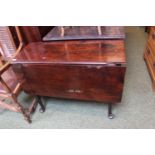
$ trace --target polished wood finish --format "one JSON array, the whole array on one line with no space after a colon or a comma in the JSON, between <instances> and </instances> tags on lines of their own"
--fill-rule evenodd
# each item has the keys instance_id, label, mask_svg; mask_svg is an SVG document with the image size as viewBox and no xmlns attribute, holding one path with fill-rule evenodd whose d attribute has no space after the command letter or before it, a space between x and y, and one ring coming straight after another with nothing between
<instances>
[{"instance_id":1,"label":"polished wood finish","mask_svg":"<svg viewBox=\"0 0 155 155\"><path fill-rule=\"evenodd\" d=\"M20 26L20 30L23 38L24 39L24 43L27 44L33 42L43 41L42 40L42 39L44 36L45 35L54 27L52 26Z\"/></svg>"},{"instance_id":2,"label":"polished wood finish","mask_svg":"<svg viewBox=\"0 0 155 155\"><path fill-rule=\"evenodd\" d=\"M21 64L28 63L47 63L76 64L104 64L102 65L109 63L126 63L126 60L124 50L124 41L122 40L114 40L116 41L108 40L98 40L94 41L71 41L47 42L43 42L31 43L24 48L17 56L15 60L14 58L14 63L23 63Z\"/></svg>"},{"instance_id":3,"label":"polished wood finish","mask_svg":"<svg viewBox=\"0 0 155 155\"><path fill-rule=\"evenodd\" d=\"M118 67L114 66L108 67L95 65L89 66L57 65L47 64L49 65L41 65L43 64L37 65L27 65L23 64L22 67L24 71L25 75L29 75L26 79L27 82L23 85L23 89L28 93L31 93L36 95L45 96L57 97L64 98L87 100L91 100L103 102L120 102L121 100L122 93L124 80L125 71L125 67ZM20 70L21 68L17 65L14 69L21 74L22 70ZM107 71L108 69L108 73L107 75Z\"/></svg>"},{"instance_id":4,"label":"polished wood finish","mask_svg":"<svg viewBox=\"0 0 155 155\"><path fill-rule=\"evenodd\" d=\"M71 99L88 100L103 102L108 102L115 103L121 101L126 67L125 51L124 46L124 40L85 40L81 41L67 41L43 42L31 43L26 46L16 57L13 61L13 68L17 75L20 82L24 79L23 89L28 93L39 95Z\"/></svg>"},{"instance_id":5,"label":"polished wood finish","mask_svg":"<svg viewBox=\"0 0 155 155\"><path fill-rule=\"evenodd\" d=\"M98 39L124 39L125 37L124 32L124 28L119 26L66 26L62 27L55 27L42 39L45 41L62 40L83 40L93 39L91 40Z\"/></svg>"},{"instance_id":6,"label":"polished wood finish","mask_svg":"<svg viewBox=\"0 0 155 155\"><path fill-rule=\"evenodd\" d=\"M37 27L38 26L23 26L19 28L21 29L20 30L23 37L24 38L24 42L27 43L41 41L41 36Z\"/></svg>"}]
</instances>

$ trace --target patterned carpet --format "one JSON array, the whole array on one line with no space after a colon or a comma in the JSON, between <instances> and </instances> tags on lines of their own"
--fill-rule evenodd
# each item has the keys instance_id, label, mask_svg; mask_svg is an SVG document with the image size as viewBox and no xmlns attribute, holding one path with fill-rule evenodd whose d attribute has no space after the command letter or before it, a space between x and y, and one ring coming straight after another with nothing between
<instances>
[{"instance_id":1,"label":"patterned carpet","mask_svg":"<svg viewBox=\"0 0 155 155\"><path fill-rule=\"evenodd\" d=\"M0 128L74 128L100 128L98 129L107 128L155 128L155 96L152 90L151 81L147 70L146 65L143 59L143 53L146 41L146 34L143 27L126 27L126 45L127 65L127 69L125 83L124 91L123 95L122 102L114 106L113 113L117 116L112 120L107 119L107 105L105 104L96 103L64 100L60 100L49 98L45 98L46 102L46 112L42 114L37 110L33 116L33 120L32 124L28 124L23 118L21 114L15 113L8 111L4 110L0 110ZM23 103L29 101L24 93L22 93L19 98Z\"/></svg>"}]
</instances>

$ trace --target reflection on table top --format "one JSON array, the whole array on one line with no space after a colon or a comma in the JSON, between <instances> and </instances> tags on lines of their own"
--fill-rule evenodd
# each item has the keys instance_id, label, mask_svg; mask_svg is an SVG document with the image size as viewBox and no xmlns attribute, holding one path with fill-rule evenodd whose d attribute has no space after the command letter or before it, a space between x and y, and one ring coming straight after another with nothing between
<instances>
[{"instance_id":1,"label":"reflection on table top","mask_svg":"<svg viewBox=\"0 0 155 155\"><path fill-rule=\"evenodd\" d=\"M92 40L88 41L84 40L82 41L64 41L44 42L37 42L28 44L18 55L13 61L14 65L16 63L62 63L67 64L67 63L71 64L71 63L75 64L79 64L83 63L85 64L89 64L96 63L94 64L115 63L125 63L126 61L125 56L124 41L122 40Z\"/></svg>"}]
</instances>

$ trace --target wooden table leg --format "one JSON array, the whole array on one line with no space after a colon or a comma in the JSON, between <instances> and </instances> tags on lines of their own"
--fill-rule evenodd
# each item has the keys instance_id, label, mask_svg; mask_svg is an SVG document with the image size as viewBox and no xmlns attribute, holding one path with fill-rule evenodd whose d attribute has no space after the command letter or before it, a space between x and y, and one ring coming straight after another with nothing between
<instances>
[{"instance_id":1,"label":"wooden table leg","mask_svg":"<svg viewBox=\"0 0 155 155\"><path fill-rule=\"evenodd\" d=\"M116 115L112 114L112 103L108 103L108 117L109 119L113 119L115 116Z\"/></svg>"},{"instance_id":2,"label":"wooden table leg","mask_svg":"<svg viewBox=\"0 0 155 155\"><path fill-rule=\"evenodd\" d=\"M34 113L37 107L38 103L37 104L37 100L38 99L34 98L28 110L29 114L30 115Z\"/></svg>"},{"instance_id":3,"label":"wooden table leg","mask_svg":"<svg viewBox=\"0 0 155 155\"><path fill-rule=\"evenodd\" d=\"M38 104L40 105L40 109L38 110L42 113L45 112L45 106L42 101L41 98L41 96L37 96Z\"/></svg>"}]
</instances>

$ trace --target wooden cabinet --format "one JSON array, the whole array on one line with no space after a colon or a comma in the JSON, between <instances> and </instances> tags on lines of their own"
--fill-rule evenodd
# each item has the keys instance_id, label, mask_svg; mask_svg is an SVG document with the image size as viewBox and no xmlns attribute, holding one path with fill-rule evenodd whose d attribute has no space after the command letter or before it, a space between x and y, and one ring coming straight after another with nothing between
<instances>
[{"instance_id":1,"label":"wooden cabinet","mask_svg":"<svg viewBox=\"0 0 155 155\"><path fill-rule=\"evenodd\" d=\"M155 90L155 28L153 25L150 29L150 30L146 46L144 54L144 58L146 62L148 69L149 72L152 80L152 85L154 92Z\"/></svg>"}]
</instances>

